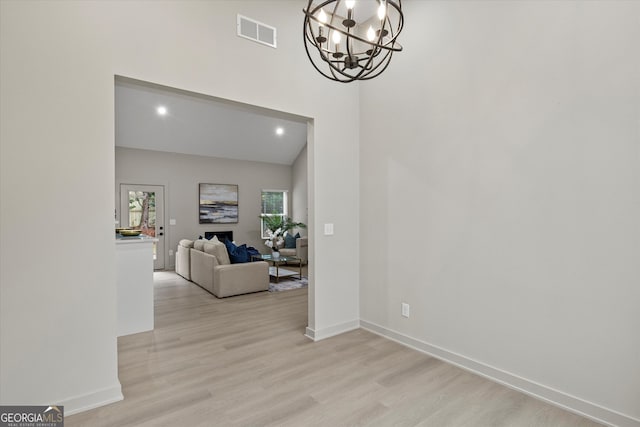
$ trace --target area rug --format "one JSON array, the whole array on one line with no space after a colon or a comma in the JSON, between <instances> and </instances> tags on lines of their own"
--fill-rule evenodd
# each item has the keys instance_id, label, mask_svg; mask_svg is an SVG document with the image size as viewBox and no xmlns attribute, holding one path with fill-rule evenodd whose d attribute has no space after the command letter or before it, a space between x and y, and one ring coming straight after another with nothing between
<instances>
[{"instance_id":1,"label":"area rug","mask_svg":"<svg viewBox=\"0 0 640 427\"><path fill-rule=\"evenodd\" d=\"M269 292L277 292L295 289L306 288L308 285L308 278L303 275L301 279L289 278L281 278L278 283L271 282L269 285Z\"/></svg>"}]
</instances>

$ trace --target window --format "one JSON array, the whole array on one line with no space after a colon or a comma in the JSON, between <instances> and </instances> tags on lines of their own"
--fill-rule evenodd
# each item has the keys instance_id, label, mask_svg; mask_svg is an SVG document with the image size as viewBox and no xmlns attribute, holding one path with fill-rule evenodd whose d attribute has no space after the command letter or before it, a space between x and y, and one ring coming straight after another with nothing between
<instances>
[{"instance_id":1,"label":"window","mask_svg":"<svg viewBox=\"0 0 640 427\"><path fill-rule=\"evenodd\" d=\"M288 191L280 190L262 190L261 197L261 222L262 238L266 239L270 237L266 228L264 217L279 217L284 220L288 213L287 210L288 203L287 196Z\"/></svg>"}]
</instances>

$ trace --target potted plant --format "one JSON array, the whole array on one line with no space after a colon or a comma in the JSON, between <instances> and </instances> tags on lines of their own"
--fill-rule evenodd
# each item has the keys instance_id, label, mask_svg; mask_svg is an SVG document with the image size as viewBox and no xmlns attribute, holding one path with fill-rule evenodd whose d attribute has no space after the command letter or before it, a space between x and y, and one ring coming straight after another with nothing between
<instances>
[{"instance_id":1,"label":"potted plant","mask_svg":"<svg viewBox=\"0 0 640 427\"><path fill-rule=\"evenodd\" d=\"M261 215L269 238L265 241L265 245L269 247L273 250L273 256L278 258L279 254L278 249L284 242L284 234L295 228L306 228L306 224L299 222L294 222L290 217Z\"/></svg>"}]
</instances>

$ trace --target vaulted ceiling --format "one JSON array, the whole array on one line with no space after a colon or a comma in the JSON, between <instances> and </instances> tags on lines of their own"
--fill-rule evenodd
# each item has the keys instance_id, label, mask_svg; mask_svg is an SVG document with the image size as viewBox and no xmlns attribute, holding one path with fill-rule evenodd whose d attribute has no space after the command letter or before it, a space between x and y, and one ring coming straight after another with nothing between
<instances>
[{"instance_id":1,"label":"vaulted ceiling","mask_svg":"<svg viewBox=\"0 0 640 427\"><path fill-rule=\"evenodd\" d=\"M116 146L197 155L291 165L306 144L307 134L307 122L305 118L275 111L140 81L117 77L115 85ZM167 110L164 115L158 113L159 106ZM281 128L281 134L276 133Z\"/></svg>"}]
</instances>

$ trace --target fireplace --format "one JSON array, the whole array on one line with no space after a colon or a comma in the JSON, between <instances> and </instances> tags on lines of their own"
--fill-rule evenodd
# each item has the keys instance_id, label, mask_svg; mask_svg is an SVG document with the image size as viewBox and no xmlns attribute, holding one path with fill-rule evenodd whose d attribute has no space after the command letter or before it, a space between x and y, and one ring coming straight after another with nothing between
<instances>
[{"instance_id":1,"label":"fireplace","mask_svg":"<svg viewBox=\"0 0 640 427\"><path fill-rule=\"evenodd\" d=\"M233 231L207 231L204 235L206 239L211 240L214 236L218 236L217 237L220 242L224 242L226 240L233 241Z\"/></svg>"}]
</instances>

